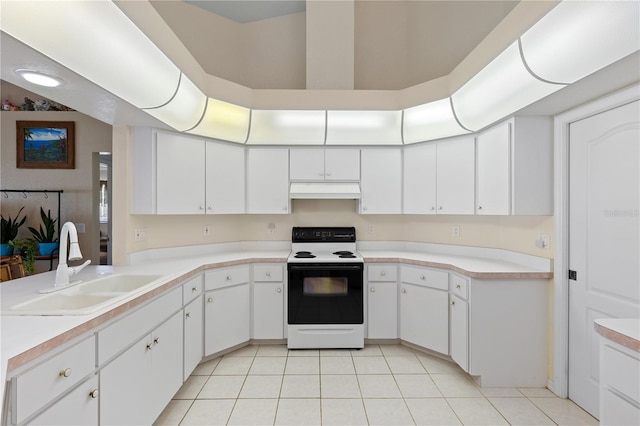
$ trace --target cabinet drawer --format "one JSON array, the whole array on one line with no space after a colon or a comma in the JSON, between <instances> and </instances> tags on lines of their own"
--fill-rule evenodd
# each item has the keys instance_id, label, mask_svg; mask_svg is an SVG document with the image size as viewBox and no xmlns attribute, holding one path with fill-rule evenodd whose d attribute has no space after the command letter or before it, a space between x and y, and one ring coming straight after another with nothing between
<instances>
[{"instance_id":1,"label":"cabinet drawer","mask_svg":"<svg viewBox=\"0 0 640 426\"><path fill-rule=\"evenodd\" d=\"M183 283L183 304L186 305L192 300L199 296L203 293L202 276L203 275L199 275Z\"/></svg>"},{"instance_id":2,"label":"cabinet drawer","mask_svg":"<svg viewBox=\"0 0 640 426\"><path fill-rule=\"evenodd\" d=\"M177 287L128 315L104 329L98 332L98 365L101 365L149 332L166 318L168 318L182 308L182 287Z\"/></svg>"},{"instance_id":3,"label":"cabinet drawer","mask_svg":"<svg viewBox=\"0 0 640 426\"><path fill-rule=\"evenodd\" d=\"M276 264L278 265L254 265L254 282L283 282L283 269L282 265Z\"/></svg>"},{"instance_id":4,"label":"cabinet drawer","mask_svg":"<svg viewBox=\"0 0 640 426\"><path fill-rule=\"evenodd\" d=\"M403 266L401 268L401 278L403 282L444 290L448 290L448 272L436 271L427 269Z\"/></svg>"},{"instance_id":5,"label":"cabinet drawer","mask_svg":"<svg viewBox=\"0 0 640 426\"><path fill-rule=\"evenodd\" d=\"M95 339L93 336L58 354L13 379L13 385L16 392L13 423L21 423L26 419L53 399L67 390L91 373L95 368Z\"/></svg>"},{"instance_id":6,"label":"cabinet drawer","mask_svg":"<svg viewBox=\"0 0 640 426\"><path fill-rule=\"evenodd\" d=\"M367 270L367 281L386 282L393 282L397 281L397 267L394 265L368 265Z\"/></svg>"},{"instance_id":7,"label":"cabinet drawer","mask_svg":"<svg viewBox=\"0 0 640 426\"><path fill-rule=\"evenodd\" d=\"M603 349L602 354L603 358L601 362L602 369L601 374L602 385L608 388L614 389L618 392L623 394L637 403L640 403L640 390L638 384L638 377L640 377L640 360L638 356L634 356L624 353L605 343Z\"/></svg>"},{"instance_id":8,"label":"cabinet drawer","mask_svg":"<svg viewBox=\"0 0 640 426\"><path fill-rule=\"evenodd\" d=\"M210 270L205 273L205 291L208 291L249 282L249 266L241 266L243 267L226 268Z\"/></svg>"},{"instance_id":9,"label":"cabinet drawer","mask_svg":"<svg viewBox=\"0 0 640 426\"><path fill-rule=\"evenodd\" d=\"M468 300L468 294L469 280L454 274L451 274L451 290L453 294L464 300Z\"/></svg>"}]
</instances>

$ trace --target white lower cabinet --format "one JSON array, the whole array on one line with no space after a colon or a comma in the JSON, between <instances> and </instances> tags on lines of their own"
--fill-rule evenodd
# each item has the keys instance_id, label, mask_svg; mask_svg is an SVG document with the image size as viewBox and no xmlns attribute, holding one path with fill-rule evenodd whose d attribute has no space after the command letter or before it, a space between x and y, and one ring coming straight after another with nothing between
<instances>
[{"instance_id":1,"label":"white lower cabinet","mask_svg":"<svg viewBox=\"0 0 640 426\"><path fill-rule=\"evenodd\" d=\"M252 339L284 339L284 288L283 271L284 265L275 265L254 265L253 270L253 328Z\"/></svg>"},{"instance_id":2,"label":"white lower cabinet","mask_svg":"<svg viewBox=\"0 0 640 426\"><path fill-rule=\"evenodd\" d=\"M251 324L249 270L248 266L212 270L205 273L205 294L204 298L205 332L205 357L249 341Z\"/></svg>"},{"instance_id":3,"label":"white lower cabinet","mask_svg":"<svg viewBox=\"0 0 640 426\"><path fill-rule=\"evenodd\" d=\"M464 371L468 371L468 302L454 295L450 295L450 356Z\"/></svg>"},{"instance_id":4,"label":"white lower cabinet","mask_svg":"<svg viewBox=\"0 0 640 426\"><path fill-rule=\"evenodd\" d=\"M368 265L367 270L367 338L372 339L398 339L398 296L397 273L397 265L386 264L384 265Z\"/></svg>"},{"instance_id":5,"label":"white lower cabinet","mask_svg":"<svg viewBox=\"0 0 640 426\"><path fill-rule=\"evenodd\" d=\"M600 345L600 402L599 406L600 412L600 424L605 425L640 425L640 387L637 382L640 375L640 353L623 346L617 343L602 337Z\"/></svg>"},{"instance_id":6,"label":"white lower cabinet","mask_svg":"<svg viewBox=\"0 0 640 426\"><path fill-rule=\"evenodd\" d=\"M98 378L97 374L93 376L81 384L29 423L31 425L53 426L54 425L72 425L85 426L98 424L98 399L99 395Z\"/></svg>"},{"instance_id":7,"label":"white lower cabinet","mask_svg":"<svg viewBox=\"0 0 640 426\"><path fill-rule=\"evenodd\" d=\"M184 319L184 368L183 379L186 381L190 375L203 358L204 348L204 320L203 297L204 296L200 295L186 306L183 311Z\"/></svg>"},{"instance_id":8,"label":"white lower cabinet","mask_svg":"<svg viewBox=\"0 0 640 426\"><path fill-rule=\"evenodd\" d=\"M100 371L100 424L115 425L152 424L183 383L183 359L182 312L180 311L137 342Z\"/></svg>"},{"instance_id":9,"label":"white lower cabinet","mask_svg":"<svg viewBox=\"0 0 640 426\"><path fill-rule=\"evenodd\" d=\"M444 354L449 354L449 326L448 273L427 269L402 266L401 271L400 300L400 336L401 340Z\"/></svg>"}]
</instances>

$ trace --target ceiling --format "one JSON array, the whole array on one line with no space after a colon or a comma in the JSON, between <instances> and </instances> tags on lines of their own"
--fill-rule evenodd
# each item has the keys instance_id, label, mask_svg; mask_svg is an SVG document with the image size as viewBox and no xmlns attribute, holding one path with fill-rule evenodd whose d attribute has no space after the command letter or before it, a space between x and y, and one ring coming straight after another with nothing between
<instances>
[{"instance_id":1,"label":"ceiling","mask_svg":"<svg viewBox=\"0 0 640 426\"><path fill-rule=\"evenodd\" d=\"M234 21L238 23L246 23L283 16L296 13L304 12L306 9L306 0L286 0L282 1L274 0L267 1L263 0L251 1L253 0L232 0L228 1L222 0L185 0L185 2L207 11Z\"/></svg>"}]
</instances>

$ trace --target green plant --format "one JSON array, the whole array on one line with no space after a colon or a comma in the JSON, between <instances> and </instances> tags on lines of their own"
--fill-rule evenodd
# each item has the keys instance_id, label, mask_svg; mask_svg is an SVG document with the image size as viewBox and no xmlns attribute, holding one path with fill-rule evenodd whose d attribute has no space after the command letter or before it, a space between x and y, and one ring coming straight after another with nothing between
<instances>
[{"instance_id":1,"label":"green plant","mask_svg":"<svg viewBox=\"0 0 640 426\"><path fill-rule=\"evenodd\" d=\"M23 266L26 274L32 274L34 271L35 261L35 257L38 250L38 242L31 238L26 239L18 239L9 241L8 244L16 249L20 251L21 255L23 258Z\"/></svg>"},{"instance_id":2,"label":"green plant","mask_svg":"<svg viewBox=\"0 0 640 426\"><path fill-rule=\"evenodd\" d=\"M42 207L40 209L40 214L42 222L38 230L32 227L28 227L28 228L34 236L35 240L41 243L50 243L56 241L55 237L55 224L57 220L52 219L50 210L48 210L46 215Z\"/></svg>"},{"instance_id":3,"label":"green plant","mask_svg":"<svg viewBox=\"0 0 640 426\"><path fill-rule=\"evenodd\" d=\"M16 238L20 227L24 224L26 220L26 216L20 221L19 217L24 207L22 207L18 212L14 221L10 216L6 220L0 213L0 244L8 244L12 240Z\"/></svg>"}]
</instances>

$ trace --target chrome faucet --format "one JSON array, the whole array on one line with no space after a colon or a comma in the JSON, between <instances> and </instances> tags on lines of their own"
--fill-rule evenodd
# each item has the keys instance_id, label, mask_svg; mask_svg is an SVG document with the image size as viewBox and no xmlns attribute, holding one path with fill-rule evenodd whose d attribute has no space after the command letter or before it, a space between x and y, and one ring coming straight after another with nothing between
<instances>
[{"instance_id":1,"label":"chrome faucet","mask_svg":"<svg viewBox=\"0 0 640 426\"><path fill-rule=\"evenodd\" d=\"M77 230L75 226L72 222L65 222L62 227L60 234L59 263L57 268L54 287L62 287L68 285L70 277L78 273L92 261L88 260L81 265L76 267L69 267L67 264L67 238L70 242L68 260L78 260L82 259L82 253L81 253L78 241Z\"/></svg>"}]
</instances>

